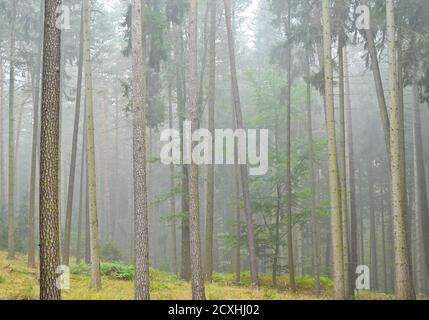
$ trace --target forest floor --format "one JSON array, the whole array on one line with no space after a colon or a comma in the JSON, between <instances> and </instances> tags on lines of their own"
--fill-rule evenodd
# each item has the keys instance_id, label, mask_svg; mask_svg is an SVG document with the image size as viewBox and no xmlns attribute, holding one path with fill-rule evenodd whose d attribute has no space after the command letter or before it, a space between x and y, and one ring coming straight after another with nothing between
<instances>
[{"instance_id":1,"label":"forest floor","mask_svg":"<svg viewBox=\"0 0 429 320\"><path fill-rule=\"evenodd\" d=\"M325 293L321 296L312 295L312 288L315 281L310 277L297 277L298 290L303 293L292 294L287 292L287 277L283 276L278 278L279 288L278 290L271 287L271 275L261 275L261 287L256 291L249 286L249 273L242 273L242 286L234 286L234 275L221 273L213 275L213 282L206 284L206 295L208 300L323 300L332 298L332 282L326 278L322 278L322 285ZM133 271L131 266L114 263L102 263L102 290L98 291L89 288L90 281L89 274L89 269L87 265L72 265L70 279L70 290L62 290L62 299L69 300L124 300L133 299ZM0 299L31 300L38 299L39 291L37 269L27 268L26 257L19 254L15 260L7 260L5 252L0 251ZM186 300L191 299L191 288L190 283L181 280L172 274L151 269L151 299L158 300ZM394 299L391 295L364 292L359 294L358 299L374 300Z\"/></svg>"}]
</instances>

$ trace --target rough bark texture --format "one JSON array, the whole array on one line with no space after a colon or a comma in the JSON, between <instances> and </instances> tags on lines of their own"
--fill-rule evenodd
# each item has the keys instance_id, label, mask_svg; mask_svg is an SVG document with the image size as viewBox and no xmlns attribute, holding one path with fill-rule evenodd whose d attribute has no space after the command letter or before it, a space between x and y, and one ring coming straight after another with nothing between
<instances>
[{"instance_id":1,"label":"rough bark texture","mask_svg":"<svg viewBox=\"0 0 429 320\"><path fill-rule=\"evenodd\" d=\"M240 165L240 172L242 183L242 188L247 229L247 235L249 254L251 277L252 287L259 287L256 251L254 235L254 228L250 198L248 170L248 165ZM236 68L234 37L232 30L231 9L230 0L224 0L225 16L227 31L230 64L232 87L234 111L238 129L244 129L242 117L241 105Z\"/></svg>"},{"instance_id":2,"label":"rough bark texture","mask_svg":"<svg viewBox=\"0 0 429 320\"><path fill-rule=\"evenodd\" d=\"M324 52L325 87L327 119L328 145L329 188L331 212L332 245L334 268L334 286L336 299L345 299L344 274L344 266L342 225L339 176L337 162L337 152L336 143L335 120L334 99L333 84L333 74L331 46L332 38L331 28L330 5L329 0L322 0L323 26Z\"/></svg>"},{"instance_id":3,"label":"rough bark texture","mask_svg":"<svg viewBox=\"0 0 429 320\"><path fill-rule=\"evenodd\" d=\"M216 62L216 30L217 26L216 15L216 1L212 1L210 12L210 23L209 46L209 81L208 104L208 129L214 136L215 122L215 108ZM207 165L207 203L206 224L205 257L205 275L207 280L211 281L213 270L213 233L214 211L214 152L212 155L212 164ZM214 139L212 142L212 150L214 150Z\"/></svg>"},{"instance_id":4,"label":"rough bark texture","mask_svg":"<svg viewBox=\"0 0 429 320\"><path fill-rule=\"evenodd\" d=\"M198 164L192 162L189 166L189 178L188 182L189 190L189 216L190 238L191 273L192 283L192 295L194 300L205 300L205 291L201 257L200 230L199 205L198 170ZM191 0L190 4L189 27L189 59L188 63L189 73L188 71L189 83L188 106L187 114L190 119L192 133L198 129L198 117L199 113L198 106L198 62L197 58L198 16L198 0ZM198 144L194 140L191 145L191 151Z\"/></svg>"},{"instance_id":5,"label":"rough bark texture","mask_svg":"<svg viewBox=\"0 0 429 320\"><path fill-rule=\"evenodd\" d=\"M134 185L134 205L135 257L135 300L147 300L150 298L149 277L149 240L147 191L146 172L146 129L145 106L145 70L144 65L145 59L142 41L143 37L142 28L144 13L144 8L141 0L132 0L132 24L131 28L132 40L132 63L133 67L132 84L133 124L133 163Z\"/></svg>"},{"instance_id":6,"label":"rough bark texture","mask_svg":"<svg viewBox=\"0 0 429 320\"><path fill-rule=\"evenodd\" d=\"M45 0L44 39L43 62L42 89L41 120L40 169L40 291L40 300L57 300L61 298L61 293L56 284L57 277L56 270L60 264L59 241L58 175L59 161L59 133L60 83L61 30L55 27L57 14L56 9L61 4L61 0Z\"/></svg>"},{"instance_id":7,"label":"rough bark texture","mask_svg":"<svg viewBox=\"0 0 429 320\"><path fill-rule=\"evenodd\" d=\"M97 213L96 182L96 172L94 126L93 101L92 70L90 44L90 0L84 0L83 4L84 28L84 57L85 79L85 101L86 105L87 145L88 186L89 198L88 196L89 212L90 249L91 263L91 287L97 290L101 289L100 255L99 240L99 233Z\"/></svg>"},{"instance_id":8,"label":"rough bark texture","mask_svg":"<svg viewBox=\"0 0 429 320\"><path fill-rule=\"evenodd\" d=\"M388 55L389 75L389 89L390 95L389 99L390 111L390 155L392 194L393 236L395 260L395 291L397 299L415 299L411 289L413 285L411 277L409 256L406 229L406 223L404 197L405 188L402 177L401 150L401 136L400 113L398 103L397 60L396 37L394 0L386 0L387 32Z\"/></svg>"}]
</instances>

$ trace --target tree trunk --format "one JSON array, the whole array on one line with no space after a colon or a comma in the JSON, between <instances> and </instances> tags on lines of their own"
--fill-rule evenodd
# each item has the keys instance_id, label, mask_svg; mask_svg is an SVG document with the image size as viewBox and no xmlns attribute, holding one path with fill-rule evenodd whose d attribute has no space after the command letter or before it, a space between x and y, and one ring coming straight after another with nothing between
<instances>
[{"instance_id":1,"label":"tree trunk","mask_svg":"<svg viewBox=\"0 0 429 320\"><path fill-rule=\"evenodd\" d=\"M338 33L339 40L338 41L338 51L337 51L339 59L339 114L340 129L339 136L339 162L340 184L341 207L342 219L343 248L344 264L345 299L349 299L353 296L352 281L352 273L350 269L349 233L349 224L348 201L347 197L348 193L346 179L347 166L346 163L346 138L345 115L345 95L344 72L344 55L343 51L345 44L344 35L341 29Z\"/></svg>"},{"instance_id":2,"label":"tree trunk","mask_svg":"<svg viewBox=\"0 0 429 320\"><path fill-rule=\"evenodd\" d=\"M190 265L189 220L188 182L188 170L187 165L183 164L181 170L181 187L182 191L181 198L181 210L183 215L181 223L181 264L180 277L185 280L190 280L191 276ZM176 40L174 44L174 52L176 67L176 88L178 113L179 128L181 145L181 150L183 150L183 122L185 119L186 84L183 67L183 50L184 52L183 43L182 27L174 27L174 31Z\"/></svg>"},{"instance_id":3,"label":"tree trunk","mask_svg":"<svg viewBox=\"0 0 429 320\"><path fill-rule=\"evenodd\" d=\"M97 290L101 289L100 255L99 240L99 231L97 213L96 182L96 175L94 125L93 102L92 71L92 67L90 47L90 0L84 0L83 4L84 34L84 58L85 80L85 95L87 135L87 164L88 168L89 210L90 241L91 263L91 287Z\"/></svg>"},{"instance_id":4,"label":"tree trunk","mask_svg":"<svg viewBox=\"0 0 429 320\"><path fill-rule=\"evenodd\" d=\"M416 230L416 234L422 236L423 251L424 263L427 276L429 277L429 213L426 180L426 172L424 164L424 154L422 138L422 130L420 106L418 100L418 88L416 79L414 77L413 82L413 128L414 150L415 187L415 203L416 217L420 220L419 227L421 229Z\"/></svg>"},{"instance_id":5,"label":"tree trunk","mask_svg":"<svg viewBox=\"0 0 429 320\"><path fill-rule=\"evenodd\" d=\"M85 117L84 118L82 137L81 163L80 191L79 189L79 204L78 223L77 227L78 229L77 237L76 252L76 263L79 264L81 260L81 249L82 227L82 218L84 210L84 190L86 193L86 187L87 183L86 179L87 175L86 159L85 158L86 143L85 134L86 130Z\"/></svg>"},{"instance_id":6,"label":"tree trunk","mask_svg":"<svg viewBox=\"0 0 429 320\"><path fill-rule=\"evenodd\" d=\"M5 169L5 156L4 147L5 141L4 120L5 113L4 106L4 95L5 97L4 88L4 68L3 70L4 62L0 56L0 200L1 204L6 203L7 195L6 196L7 185Z\"/></svg>"},{"instance_id":7,"label":"tree trunk","mask_svg":"<svg viewBox=\"0 0 429 320\"><path fill-rule=\"evenodd\" d=\"M214 136L215 122L215 105L216 83L216 30L217 26L216 15L217 4L216 1L212 1L210 11L210 23L209 46L209 81L208 104L208 129ZM214 212L214 153L212 153L212 163L207 166L207 203L206 226L205 255L205 275L207 280L211 281L213 270L213 234ZM212 150L214 150L214 140L212 140Z\"/></svg>"},{"instance_id":8,"label":"tree trunk","mask_svg":"<svg viewBox=\"0 0 429 320\"><path fill-rule=\"evenodd\" d=\"M75 110L71 154L67 196L66 213L63 254L63 264L69 265L70 255L70 244L72 221L74 190L76 167L77 150L81 103L82 84L83 62L83 16L82 14L81 22L80 41L78 63L77 86L75 105Z\"/></svg>"},{"instance_id":9,"label":"tree trunk","mask_svg":"<svg viewBox=\"0 0 429 320\"><path fill-rule=\"evenodd\" d=\"M293 247L293 240L292 201L292 192L291 151L291 102L292 74L291 76L292 68L292 57L291 24L291 0L288 0L288 9L287 32L288 41L287 50L287 77L286 108L287 106L286 115L286 133L287 137L286 144L287 149L286 154L286 176L287 174L286 183L287 227L288 259L289 285L291 292L296 292L295 275L295 267Z\"/></svg>"},{"instance_id":10,"label":"tree trunk","mask_svg":"<svg viewBox=\"0 0 429 320\"><path fill-rule=\"evenodd\" d=\"M7 259L15 259L14 221L15 201L15 167L14 132L15 128L14 128L15 80L15 60L16 24L16 1L12 1L12 6L11 21L10 28L11 32L10 39L10 65L9 88L9 132L8 177L8 252Z\"/></svg>"},{"instance_id":11,"label":"tree trunk","mask_svg":"<svg viewBox=\"0 0 429 320\"><path fill-rule=\"evenodd\" d=\"M40 164L40 300L60 300L61 292L57 285L57 269L60 264L59 241L58 175L59 161L59 134L60 84L61 30L55 26L57 17L56 9L61 5L61 0L45 0L44 29L43 67L42 84L41 123Z\"/></svg>"},{"instance_id":12,"label":"tree trunk","mask_svg":"<svg viewBox=\"0 0 429 320\"><path fill-rule=\"evenodd\" d=\"M4 120L4 114L5 116L4 109L4 76L3 61L0 56L0 200L1 204L6 203L6 187L7 185L5 169L5 160L4 155L5 157L4 146L5 141ZM1 215L3 215L3 210L1 210Z\"/></svg>"},{"instance_id":13,"label":"tree trunk","mask_svg":"<svg viewBox=\"0 0 429 320\"><path fill-rule=\"evenodd\" d=\"M200 230L199 205L198 170L198 165L193 160L189 166L189 177L188 181L189 195L189 215L191 266L192 290L192 296L194 300L205 300L205 296L204 279L202 270L201 257ZM190 4L189 27L189 59L188 64L189 70L188 74L189 80L188 106L187 115L190 119L191 123L191 132L195 132L198 128L198 118L199 114L198 109L198 62L197 58L198 18L198 0L191 0ZM197 144L196 140L191 142L191 150L193 150Z\"/></svg>"},{"instance_id":14,"label":"tree trunk","mask_svg":"<svg viewBox=\"0 0 429 320\"><path fill-rule=\"evenodd\" d=\"M39 17L40 25L39 29L40 31L40 35L38 41L38 47L36 64L34 69L33 86L33 129L31 162L30 185L28 223L28 245L27 249L28 253L28 259L27 263L28 267L33 268L35 267L35 219L36 197L36 181L37 159L37 155L39 131L39 124L40 118L39 114L40 96L40 80L43 39L43 19L44 15L43 6L43 0L40 3L40 19Z\"/></svg>"},{"instance_id":15,"label":"tree trunk","mask_svg":"<svg viewBox=\"0 0 429 320\"><path fill-rule=\"evenodd\" d=\"M133 128L133 163L134 185L134 207L135 255L135 300L149 300L150 296L149 277L149 246L148 207L146 173L146 133L145 94L146 90L145 85L145 58L143 40L142 20L144 16L144 6L140 0L132 0L132 25L131 29L132 49L132 59L133 73L132 78Z\"/></svg>"},{"instance_id":16,"label":"tree trunk","mask_svg":"<svg viewBox=\"0 0 429 320\"><path fill-rule=\"evenodd\" d=\"M245 215L246 219L248 244L250 264L251 278L252 286L257 287L259 286L256 251L254 235L254 229L250 196L248 170L248 166L246 165L240 165L240 173L241 175ZM227 31L230 64L232 89L234 104L234 112L237 123L237 129L244 129L242 116L241 105L236 68L234 38L232 30L231 9L230 0L224 0L225 16Z\"/></svg>"},{"instance_id":17,"label":"tree trunk","mask_svg":"<svg viewBox=\"0 0 429 320\"><path fill-rule=\"evenodd\" d=\"M170 188L171 192L170 205L171 227L171 270L176 276L178 272L177 261L177 240L176 227L177 229L176 220L176 195L175 174L174 165L172 162L170 165ZM169 125L170 129L173 129L173 111L172 96L172 92L171 83L169 83L168 91L169 113Z\"/></svg>"},{"instance_id":18,"label":"tree trunk","mask_svg":"<svg viewBox=\"0 0 429 320\"><path fill-rule=\"evenodd\" d=\"M370 218L370 258L371 288L374 292L378 290L378 267L377 250L376 227L375 209L374 202L374 183L373 178L374 174L373 169L373 163L371 158L368 163L368 169L367 173L368 181L368 202Z\"/></svg>"},{"instance_id":19,"label":"tree trunk","mask_svg":"<svg viewBox=\"0 0 429 320\"><path fill-rule=\"evenodd\" d=\"M318 296L321 292L320 281L320 230L318 213L316 209L316 188L315 165L315 155L313 143L313 135L312 112L311 87L310 78L311 74L310 63L310 54L309 49L306 49L306 60L307 66L306 70L307 78L306 94L307 102L307 126L309 150L310 193L312 236L312 251L313 273L315 281L315 291Z\"/></svg>"},{"instance_id":20,"label":"tree trunk","mask_svg":"<svg viewBox=\"0 0 429 320\"><path fill-rule=\"evenodd\" d=\"M390 155L392 194L392 204L394 244L395 264L395 291L397 299L415 299L411 289L413 285L410 272L409 249L407 241L405 209L404 197L405 188L402 177L401 150L401 137L400 112L398 104L397 60L396 37L394 0L386 0L387 32L389 74L390 108Z\"/></svg>"},{"instance_id":21,"label":"tree trunk","mask_svg":"<svg viewBox=\"0 0 429 320\"><path fill-rule=\"evenodd\" d=\"M390 151L390 128L389 115L387 109L386 100L384 92L380 69L377 51L374 38L374 33L372 29L365 29L365 34L367 42L368 48L369 53L371 57L371 67L373 74L377 96L378 103L382 124L383 131L387 154L389 159ZM368 6L368 0L362 0L360 4Z\"/></svg>"},{"instance_id":22,"label":"tree trunk","mask_svg":"<svg viewBox=\"0 0 429 320\"><path fill-rule=\"evenodd\" d=\"M348 65L347 47L345 46L343 50L344 62L345 96L345 113L346 139L346 162L347 192L349 219L349 241L350 254L349 269L351 276L355 273L358 261L357 242L357 227L356 202L355 170L354 161L354 153L352 113L350 94L350 81ZM353 277L351 277L350 282L352 290L351 293L354 294L354 289Z\"/></svg>"},{"instance_id":23,"label":"tree trunk","mask_svg":"<svg viewBox=\"0 0 429 320\"><path fill-rule=\"evenodd\" d=\"M339 178L337 159L335 124L334 95L333 88L333 75L331 45L332 41L330 7L330 0L323 0L322 4L323 22L324 56L325 88L327 117L328 149L329 183L331 215L332 240L334 267L334 287L336 299L345 299L344 276L344 264L342 230L342 223Z\"/></svg>"}]
</instances>

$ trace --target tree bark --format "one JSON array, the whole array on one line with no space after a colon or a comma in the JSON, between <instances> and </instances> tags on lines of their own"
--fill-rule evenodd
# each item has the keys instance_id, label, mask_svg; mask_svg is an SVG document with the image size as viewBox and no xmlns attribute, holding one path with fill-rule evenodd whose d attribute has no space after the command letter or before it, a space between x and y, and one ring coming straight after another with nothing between
<instances>
[{"instance_id":1,"label":"tree bark","mask_svg":"<svg viewBox=\"0 0 429 320\"><path fill-rule=\"evenodd\" d=\"M334 287L336 299L345 299L344 274L344 264L342 230L341 203L340 196L339 175L337 161L336 137L335 126L334 94L333 89L333 74L331 46L332 41L330 7L330 0L322 0L323 25L325 85L326 105L327 116L328 150L329 182L329 188L331 212L332 246L334 266Z\"/></svg>"},{"instance_id":2,"label":"tree bark","mask_svg":"<svg viewBox=\"0 0 429 320\"><path fill-rule=\"evenodd\" d=\"M347 179L346 174L347 171L346 166L346 138L345 115L345 95L344 72L344 59L343 50L345 46L344 34L341 29L338 33L338 51L337 51L339 59L339 117L340 126L339 139L339 165L340 187L342 222L343 245L344 267L345 297L346 299L350 299L353 295L352 282L352 274L350 268L349 232L349 224L348 201L347 197L348 195L346 179Z\"/></svg>"},{"instance_id":3,"label":"tree bark","mask_svg":"<svg viewBox=\"0 0 429 320\"><path fill-rule=\"evenodd\" d=\"M318 295L321 293L320 280L320 234L319 219L316 207L316 188L315 165L315 158L313 142L312 106L311 93L311 87L310 78L311 74L310 63L310 54L309 49L306 49L306 60L307 66L306 70L307 78L306 94L307 104L306 102L307 110L307 129L309 149L309 161L310 195L312 235L313 273L315 280L315 290Z\"/></svg>"},{"instance_id":4,"label":"tree bark","mask_svg":"<svg viewBox=\"0 0 429 320\"><path fill-rule=\"evenodd\" d=\"M390 155L392 194L393 234L395 261L395 291L397 299L415 299L415 295L411 294L413 285L411 277L409 254L409 247L407 242L405 208L404 197L405 188L402 177L401 137L400 112L398 104L397 58L396 37L394 0L386 0L387 32L388 55L389 75L389 85L390 97L389 101L390 107Z\"/></svg>"},{"instance_id":5,"label":"tree bark","mask_svg":"<svg viewBox=\"0 0 429 320\"><path fill-rule=\"evenodd\" d=\"M135 300L150 300L149 273L149 242L148 209L146 172L147 165L146 160L146 105L145 94L146 90L145 77L145 58L144 47L142 42L143 36L143 31L144 3L140 0L132 0L132 25L131 29L132 49L132 63L133 67L132 84L133 124L133 162L134 184L134 213L135 249Z\"/></svg>"},{"instance_id":6,"label":"tree bark","mask_svg":"<svg viewBox=\"0 0 429 320\"><path fill-rule=\"evenodd\" d=\"M205 293L204 280L201 259L200 229L199 206L198 171L198 165L192 161L189 167L189 177L188 181L189 195L189 215L191 266L192 292L192 296L194 300L205 300ZM188 108L187 115L190 119L191 123L191 132L195 132L198 128L198 118L199 114L198 107L198 62L197 57L198 19L198 0L191 0L190 4L189 23L189 59L188 64L189 70L188 74L189 80ZM192 141L191 146L192 151L197 144L197 141Z\"/></svg>"},{"instance_id":7,"label":"tree bark","mask_svg":"<svg viewBox=\"0 0 429 320\"><path fill-rule=\"evenodd\" d=\"M208 129L214 136L215 122L215 113L216 67L216 30L217 26L216 15L217 4L216 1L212 1L210 11L210 23L209 46L209 81L208 104ZM207 200L206 229L205 252L205 275L207 280L211 282L213 270L213 234L214 212L214 153L212 153L212 163L207 166ZM212 150L214 150L214 140L212 140Z\"/></svg>"},{"instance_id":8,"label":"tree bark","mask_svg":"<svg viewBox=\"0 0 429 320\"><path fill-rule=\"evenodd\" d=\"M86 120L87 130L87 155L88 177L88 186L89 196L88 200L89 206L90 247L91 257L91 287L97 290L101 289L100 255L99 240L99 232L97 212L96 183L96 173L94 125L93 102L92 69L90 41L90 0L84 0L83 4L84 44L84 51L85 87Z\"/></svg>"},{"instance_id":9,"label":"tree bark","mask_svg":"<svg viewBox=\"0 0 429 320\"><path fill-rule=\"evenodd\" d=\"M59 136L60 82L61 30L55 26L57 17L56 11L62 0L45 0L44 29L43 67L42 84L41 123L40 164L40 300L60 300L61 292L57 285L57 269L60 264L59 243L58 170L59 166Z\"/></svg>"},{"instance_id":10,"label":"tree bark","mask_svg":"<svg viewBox=\"0 0 429 320\"><path fill-rule=\"evenodd\" d=\"M350 88L347 47L345 46L343 50L344 62L345 100L345 117L346 135L346 164L347 190L347 194L349 218L349 241L350 254L349 269L351 274L354 274L357 267L358 260L357 241L357 225L356 202L355 168L354 161L354 152L352 112L350 93ZM350 282L352 287L352 295L354 292L354 284L352 278Z\"/></svg>"}]
</instances>

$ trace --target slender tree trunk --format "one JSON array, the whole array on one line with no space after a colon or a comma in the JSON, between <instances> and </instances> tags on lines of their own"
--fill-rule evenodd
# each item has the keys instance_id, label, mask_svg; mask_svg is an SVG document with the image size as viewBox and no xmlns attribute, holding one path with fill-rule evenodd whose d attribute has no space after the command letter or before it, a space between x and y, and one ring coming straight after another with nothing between
<instances>
[{"instance_id":1,"label":"slender tree trunk","mask_svg":"<svg viewBox=\"0 0 429 320\"><path fill-rule=\"evenodd\" d=\"M40 1L40 35L38 41L38 47L36 64L34 69L33 86L33 108L33 126L32 149L31 163L30 186L30 198L28 218L28 245L27 243L28 258L27 265L33 269L35 266L35 219L36 197L36 181L37 159L37 155L39 131L39 124L40 118L39 114L40 96L40 80L43 39L43 18L44 16L43 1Z\"/></svg>"},{"instance_id":2,"label":"slender tree trunk","mask_svg":"<svg viewBox=\"0 0 429 320\"><path fill-rule=\"evenodd\" d=\"M345 106L346 146L346 175L348 179L347 184L347 194L349 218L349 243L350 253L349 270L351 275L353 275L357 267L358 260L357 245L357 226L356 201L355 171L354 158L354 153L352 113L350 94L350 87L347 49L346 45L343 50L344 62L345 99ZM353 276L350 280L352 292L350 293L354 294L354 289Z\"/></svg>"},{"instance_id":3,"label":"slender tree trunk","mask_svg":"<svg viewBox=\"0 0 429 320\"><path fill-rule=\"evenodd\" d=\"M427 276L429 277L429 214L426 179L426 172L424 164L424 155L422 133L421 117L420 106L418 100L418 89L416 80L414 77L413 82L413 128L414 150L415 185L415 204L416 216L420 222L419 225L419 229L416 230L416 235L420 234L422 237L423 251L424 263Z\"/></svg>"},{"instance_id":4,"label":"slender tree trunk","mask_svg":"<svg viewBox=\"0 0 429 320\"><path fill-rule=\"evenodd\" d=\"M287 50L287 77L286 108L287 106L286 115L286 132L287 136L286 145L287 149L286 154L286 195L287 225L288 261L289 285L291 292L296 292L295 275L295 267L293 247L293 238L292 203L292 199L291 154L291 115L292 73L292 52L291 29L291 0L288 0L288 9L287 32L288 41Z\"/></svg>"},{"instance_id":5,"label":"slender tree trunk","mask_svg":"<svg viewBox=\"0 0 429 320\"><path fill-rule=\"evenodd\" d=\"M313 142L312 108L311 91L311 82L308 80L306 89L307 107L307 126L309 150L309 156L310 188L311 217L312 233L312 245L313 255L312 259L313 265L313 273L315 280L315 288L316 294L321 294L320 279L320 230L318 213L316 209L316 188L315 165L315 156ZM306 67L307 78L309 80L311 75L310 64L310 53L308 48L306 51L306 55L307 69Z\"/></svg>"},{"instance_id":6,"label":"slender tree trunk","mask_svg":"<svg viewBox=\"0 0 429 320\"><path fill-rule=\"evenodd\" d=\"M16 1L12 1L12 6L11 21L10 28L11 32L10 39L10 65L9 88L9 132L8 177L8 252L7 259L14 259L15 257L14 223L14 217L15 205L14 201L15 195L15 167L14 132L15 128L14 127L15 81L15 62L16 22Z\"/></svg>"},{"instance_id":7,"label":"slender tree trunk","mask_svg":"<svg viewBox=\"0 0 429 320\"><path fill-rule=\"evenodd\" d=\"M198 165L192 161L189 167L189 178L188 182L189 190L189 215L191 266L192 290L192 296L194 300L205 300L205 295L204 280L201 259L200 229L199 206L198 171ZM188 74L189 80L188 109L187 114L191 122L191 132L195 132L198 128L198 118L199 114L198 109L198 62L197 57L198 17L198 0L191 0L190 4L189 27L189 59L188 64L189 70ZM191 151L197 144L194 140L191 144Z\"/></svg>"},{"instance_id":8,"label":"slender tree trunk","mask_svg":"<svg viewBox=\"0 0 429 320\"><path fill-rule=\"evenodd\" d=\"M381 220L381 230L382 246L383 268L383 276L384 292L387 293L388 291L388 287L387 268L387 257L386 236L386 232L385 228L386 222L385 216L384 197L384 187L382 183L381 182L380 190L380 194Z\"/></svg>"},{"instance_id":9,"label":"slender tree trunk","mask_svg":"<svg viewBox=\"0 0 429 320\"><path fill-rule=\"evenodd\" d=\"M75 110L71 154L69 175L68 184L65 229L64 236L63 259L63 264L69 265L70 255L70 244L72 221L73 202L74 194L74 189L76 170L77 146L78 142L78 138L81 103L82 85L83 63L83 16L82 14L81 22L80 41L78 63L77 86L75 105Z\"/></svg>"},{"instance_id":10,"label":"slender tree trunk","mask_svg":"<svg viewBox=\"0 0 429 320\"><path fill-rule=\"evenodd\" d=\"M344 59L343 50L345 45L344 36L341 29L338 35L339 39L338 42L338 46L339 68L338 66L339 74L339 120L340 124L339 141L339 167L340 179L342 223L343 245L344 267L345 296L347 300L353 296L352 279L350 267L349 233L349 224L348 201L347 197L348 193L346 179L347 166L346 163L346 138L345 115L345 95L344 72Z\"/></svg>"},{"instance_id":11,"label":"slender tree trunk","mask_svg":"<svg viewBox=\"0 0 429 320\"><path fill-rule=\"evenodd\" d=\"M371 160L369 160L368 165L367 178L368 176L368 202L370 218L370 258L371 284L371 288L373 291L377 291L379 287L378 274L377 248L376 229L375 207L374 204L374 182L373 178L374 174L373 169L373 164Z\"/></svg>"},{"instance_id":12,"label":"slender tree trunk","mask_svg":"<svg viewBox=\"0 0 429 320\"><path fill-rule=\"evenodd\" d=\"M81 162L81 174L80 181L79 200L78 227L77 225L78 231L77 235L76 254L76 263L79 264L81 260L81 249L82 227L82 218L84 210L84 191L86 190L87 180L86 182L87 173L86 160L85 156L86 144L85 134L86 128L85 118L84 118L82 138Z\"/></svg>"},{"instance_id":13,"label":"slender tree trunk","mask_svg":"<svg viewBox=\"0 0 429 320\"><path fill-rule=\"evenodd\" d=\"M100 255L99 240L99 231L97 213L96 182L96 175L94 125L93 102L92 71L92 67L90 47L90 0L84 0L83 5L84 29L84 52L85 84L85 93L87 136L87 154L88 176L88 182L89 196L88 200L89 206L90 238L91 266L91 287L97 290L101 289Z\"/></svg>"},{"instance_id":14,"label":"slender tree trunk","mask_svg":"<svg viewBox=\"0 0 429 320\"><path fill-rule=\"evenodd\" d=\"M171 226L171 269L174 274L178 274L177 257L177 237L176 230L177 226L176 221L176 195L175 174L174 165L172 162L170 165L170 187L171 193L170 204ZM172 90L171 83L169 83L168 91L169 111L169 126L172 130L174 126L173 123L173 113L172 94Z\"/></svg>"},{"instance_id":15,"label":"slender tree trunk","mask_svg":"<svg viewBox=\"0 0 429 320\"><path fill-rule=\"evenodd\" d=\"M234 252L235 260L235 284L240 286L241 278L241 235L241 209L240 202L241 204L240 193L240 173L238 165L233 165L233 186L235 206L234 205L235 211L235 248Z\"/></svg>"},{"instance_id":16,"label":"slender tree trunk","mask_svg":"<svg viewBox=\"0 0 429 320\"><path fill-rule=\"evenodd\" d=\"M373 74L378 103L382 124L383 131L387 154L389 159L390 151L390 130L389 113L388 115L386 100L383 87L377 51L374 38L374 33L372 29L365 29L365 34L369 52L371 59L371 67ZM361 0L361 4L368 6L368 0Z\"/></svg>"},{"instance_id":17,"label":"slender tree trunk","mask_svg":"<svg viewBox=\"0 0 429 320\"><path fill-rule=\"evenodd\" d=\"M40 300L57 300L61 298L61 293L56 283L57 277L56 271L60 263L59 218L58 195L59 141L59 134L60 84L61 30L56 25L57 15L56 11L62 0L45 0L44 29L43 67L42 84L41 123L40 164Z\"/></svg>"},{"instance_id":18,"label":"slender tree trunk","mask_svg":"<svg viewBox=\"0 0 429 320\"><path fill-rule=\"evenodd\" d=\"M216 30L217 26L216 15L217 4L216 1L212 1L210 11L210 23L209 46L209 81L208 104L208 129L214 136L215 122L215 105L216 83ZM207 281L211 281L213 270L213 233L214 211L214 153L212 153L212 163L207 166L207 203L206 226L205 255L205 273ZM214 150L214 140L212 140L212 150Z\"/></svg>"},{"instance_id":19,"label":"slender tree trunk","mask_svg":"<svg viewBox=\"0 0 429 320\"><path fill-rule=\"evenodd\" d=\"M345 299L344 276L344 264L342 230L341 203L340 196L339 175L337 161L334 101L333 84L333 75L331 46L332 41L330 7L329 0L322 0L324 52L325 89L327 116L328 147L329 182L331 214L332 242L334 266L334 286L336 299Z\"/></svg>"},{"instance_id":20,"label":"slender tree trunk","mask_svg":"<svg viewBox=\"0 0 429 320\"><path fill-rule=\"evenodd\" d=\"M180 277L185 280L190 280L191 276L190 265L189 220L188 182L188 170L187 165L182 164L181 185L182 192L181 199L181 210L183 215L181 223L181 266ZM176 67L176 88L178 111L178 115L181 146L181 150L183 150L183 122L185 118L186 85L183 67L183 50L184 52L183 43L183 37L181 27L176 26L174 30L176 40L174 44L174 52Z\"/></svg>"},{"instance_id":21,"label":"slender tree trunk","mask_svg":"<svg viewBox=\"0 0 429 320\"><path fill-rule=\"evenodd\" d=\"M4 74L4 62L0 56L0 203L6 203L7 195L6 196L7 189L7 185L5 169L5 154L4 149L5 141L4 120L5 112L4 108L5 102L4 104L5 99L4 98L5 94L4 91L4 83L5 79ZM3 209L0 209L2 211L1 214L3 214Z\"/></svg>"},{"instance_id":22,"label":"slender tree trunk","mask_svg":"<svg viewBox=\"0 0 429 320\"><path fill-rule=\"evenodd\" d=\"M150 296L149 277L149 246L148 207L146 173L146 133L145 94L146 90L145 85L145 70L144 63L145 59L144 48L142 41L143 37L143 31L142 29L144 13L144 4L139 0L132 0L132 28L131 26L133 76L132 80L133 118L133 162L134 184L134 212L135 216L134 220L135 242L135 300L149 300Z\"/></svg>"},{"instance_id":23,"label":"slender tree trunk","mask_svg":"<svg viewBox=\"0 0 429 320\"><path fill-rule=\"evenodd\" d=\"M246 165L240 165L240 170L244 203L244 207L246 220L249 255L252 287L259 287L256 251L254 233L254 228L250 198L248 170L248 166ZM242 116L241 105L236 68L235 53L235 42L232 30L231 9L230 0L224 0L225 14L225 18L226 22L229 52L231 75L233 99L234 99L234 111L236 118L238 129L244 129Z\"/></svg>"},{"instance_id":24,"label":"slender tree trunk","mask_svg":"<svg viewBox=\"0 0 429 320\"><path fill-rule=\"evenodd\" d=\"M7 184L5 170L5 160L4 155L5 157L4 148L5 139L4 122L4 114L5 116L4 109L4 76L3 61L0 56L0 202L1 204L5 203L7 198L6 194ZM0 208L1 213L0 214L3 215L3 210L4 209Z\"/></svg>"},{"instance_id":25,"label":"slender tree trunk","mask_svg":"<svg viewBox=\"0 0 429 320\"><path fill-rule=\"evenodd\" d=\"M392 194L392 204L393 224L395 263L395 291L397 299L415 299L411 289L413 285L410 272L409 249L407 241L405 209L404 197L405 188L402 177L401 150L400 113L398 103L397 60L396 37L394 0L386 0L387 32L388 54L389 73L390 109L390 155Z\"/></svg>"},{"instance_id":26,"label":"slender tree trunk","mask_svg":"<svg viewBox=\"0 0 429 320\"><path fill-rule=\"evenodd\" d=\"M276 205L275 228L274 253L273 257L272 276L272 284L275 289L277 286L277 275L278 263L280 251L280 220L282 216L282 199L281 186L278 181L276 184ZM276 105L275 110L275 117L274 121L275 125L275 151L275 160L277 164L280 161L279 148L279 135L280 137L279 128L279 123L278 108ZM280 105L282 106L284 101L283 94L281 94Z\"/></svg>"}]
</instances>

